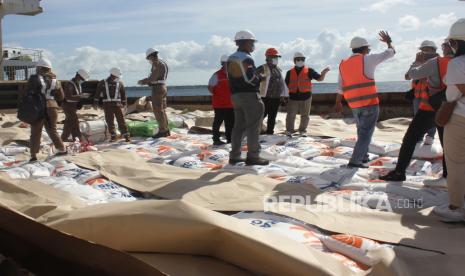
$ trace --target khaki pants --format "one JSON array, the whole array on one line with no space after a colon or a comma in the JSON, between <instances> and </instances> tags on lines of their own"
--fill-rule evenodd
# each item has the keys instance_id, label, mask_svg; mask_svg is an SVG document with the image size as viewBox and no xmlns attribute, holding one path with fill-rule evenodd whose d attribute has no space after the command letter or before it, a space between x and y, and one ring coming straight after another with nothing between
<instances>
[{"instance_id":1,"label":"khaki pants","mask_svg":"<svg viewBox=\"0 0 465 276\"><path fill-rule=\"evenodd\" d=\"M82 136L79 127L79 120L77 114L77 107L78 103L70 102L67 102L63 103L63 110L66 117L63 128L63 132L61 136L62 141L67 141L70 135L72 135L72 141L74 141L77 137L81 142L82 140Z\"/></svg>"},{"instance_id":2,"label":"khaki pants","mask_svg":"<svg viewBox=\"0 0 465 276\"><path fill-rule=\"evenodd\" d=\"M296 114L299 113L301 117L300 119L299 132L305 132L308 126L311 107L312 97L304 101L289 100L287 106L286 127L286 131L290 132L294 132Z\"/></svg>"},{"instance_id":3,"label":"khaki pants","mask_svg":"<svg viewBox=\"0 0 465 276\"><path fill-rule=\"evenodd\" d=\"M152 104L154 115L158 123L159 127L159 132L165 132L169 131L168 124L168 118L166 113L167 103L167 89L165 85L156 85L152 87Z\"/></svg>"},{"instance_id":4,"label":"khaki pants","mask_svg":"<svg viewBox=\"0 0 465 276\"><path fill-rule=\"evenodd\" d=\"M57 132L57 128L58 108L48 107L46 113L46 118L42 119L31 125L30 147L31 157L36 157L36 155L40 149L41 138L42 134L42 130L44 127L48 135L52 141L56 149L63 151L65 150L63 143L59 136Z\"/></svg>"},{"instance_id":5,"label":"khaki pants","mask_svg":"<svg viewBox=\"0 0 465 276\"><path fill-rule=\"evenodd\" d=\"M128 129L125 121L123 109L121 105L122 104L108 103L104 103L103 106L105 116L105 120L107 124L109 131L111 135L116 135L115 123L114 122L115 116L118 126L119 130L122 136L123 135L128 134Z\"/></svg>"},{"instance_id":6,"label":"khaki pants","mask_svg":"<svg viewBox=\"0 0 465 276\"><path fill-rule=\"evenodd\" d=\"M463 209L465 192L465 156L465 117L453 114L449 122L444 129L444 149L448 173L447 178L447 182L449 197L449 204Z\"/></svg>"}]
</instances>

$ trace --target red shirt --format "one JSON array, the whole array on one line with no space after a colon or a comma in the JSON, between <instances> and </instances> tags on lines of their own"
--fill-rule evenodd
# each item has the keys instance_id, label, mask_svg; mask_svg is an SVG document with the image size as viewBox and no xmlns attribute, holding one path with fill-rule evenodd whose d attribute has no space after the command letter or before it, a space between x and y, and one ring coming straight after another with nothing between
<instances>
[{"instance_id":1,"label":"red shirt","mask_svg":"<svg viewBox=\"0 0 465 276\"><path fill-rule=\"evenodd\" d=\"M224 69L221 69L214 73L212 78L216 78L216 82L213 86L212 104L213 108L234 108L231 99L231 93L228 79L226 73Z\"/></svg>"}]
</instances>

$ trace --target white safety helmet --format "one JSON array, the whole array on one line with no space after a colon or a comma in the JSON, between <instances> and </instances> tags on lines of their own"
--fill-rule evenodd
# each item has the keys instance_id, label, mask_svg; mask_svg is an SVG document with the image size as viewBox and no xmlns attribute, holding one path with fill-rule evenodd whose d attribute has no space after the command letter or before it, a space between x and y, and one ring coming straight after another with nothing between
<instances>
[{"instance_id":1,"label":"white safety helmet","mask_svg":"<svg viewBox=\"0 0 465 276\"><path fill-rule=\"evenodd\" d=\"M304 54L301 52L295 52L294 55L294 59L297 58L306 58Z\"/></svg>"},{"instance_id":2,"label":"white safety helmet","mask_svg":"<svg viewBox=\"0 0 465 276\"><path fill-rule=\"evenodd\" d=\"M150 57L149 56L155 53L158 53L159 51L153 48L148 48L146 51L146 57Z\"/></svg>"},{"instance_id":3,"label":"white safety helmet","mask_svg":"<svg viewBox=\"0 0 465 276\"><path fill-rule=\"evenodd\" d=\"M452 25L449 32L449 36L447 37L448 41L449 39L460 40L465 40L465 18L461 18L454 23Z\"/></svg>"},{"instance_id":4,"label":"white safety helmet","mask_svg":"<svg viewBox=\"0 0 465 276\"><path fill-rule=\"evenodd\" d=\"M52 64L49 59L44 58L40 58L37 62L36 66L38 67L42 67L51 69L52 68Z\"/></svg>"},{"instance_id":5,"label":"white safety helmet","mask_svg":"<svg viewBox=\"0 0 465 276\"><path fill-rule=\"evenodd\" d=\"M120 69L115 67L110 69L110 74L118 78L120 78L122 75L122 73Z\"/></svg>"},{"instance_id":6,"label":"white safety helmet","mask_svg":"<svg viewBox=\"0 0 465 276\"><path fill-rule=\"evenodd\" d=\"M357 36L352 39L350 43L350 48L355 49L360 48L366 46L370 46L368 42L365 38L359 37Z\"/></svg>"},{"instance_id":7,"label":"white safety helmet","mask_svg":"<svg viewBox=\"0 0 465 276\"><path fill-rule=\"evenodd\" d=\"M79 69L77 72L78 75L85 81L86 81L90 78L89 74L86 70L82 69Z\"/></svg>"},{"instance_id":8,"label":"white safety helmet","mask_svg":"<svg viewBox=\"0 0 465 276\"><path fill-rule=\"evenodd\" d=\"M433 49L437 50L437 46L434 41L428 40L424 40L421 44L419 48L421 50L423 48L428 47L435 48Z\"/></svg>"},{"instance_id":9,"label":"white safety helmet","mask_svg":"<svg viewBox=\"0 0 465 276\"><path fill-rule=\"evenodd\" d=\"M229 55L224 54L224 55L221 56L220 61L221 63L226 62L228 61Z\"/></svg>"},{"instance_id":10,"label":"white safety helmet","mask_svg":"<svg viewBox=\"0 0 465 276\"><path fill-rule=\"evenodd\" d=\"M255 36L251 31L247 30L240 30L242 31L238 31L235 35L235 41L246 40L250 40L257 41Z\"/></svg>"}]
</instances>

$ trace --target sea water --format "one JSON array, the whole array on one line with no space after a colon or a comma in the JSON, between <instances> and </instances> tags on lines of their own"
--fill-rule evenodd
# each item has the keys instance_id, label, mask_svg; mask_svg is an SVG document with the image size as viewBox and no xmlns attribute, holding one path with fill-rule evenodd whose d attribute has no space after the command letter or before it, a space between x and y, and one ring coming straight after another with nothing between
<instances>
[{"instance_id":1,"label":"sea water","mask_svg":"<svg viewBox=\"0 0 465 276\"><path fill-rule=\"evenodd\" d=\"M168 86L168 96L206 96L210 95L206 85L199 85L195 86ZM404 92L410 89L410 82L406 81L397 81L393 82L377 82L378 91L382 93L391 92ZM126 87L128 97L136 97L149 96L151 93L151 88L146 86L140 86L136 87ZM313 91L317 94L324 93L332 93L336 92L337 87L337 83L315 83L313 87Z\"/></svg>"}]
</instances>

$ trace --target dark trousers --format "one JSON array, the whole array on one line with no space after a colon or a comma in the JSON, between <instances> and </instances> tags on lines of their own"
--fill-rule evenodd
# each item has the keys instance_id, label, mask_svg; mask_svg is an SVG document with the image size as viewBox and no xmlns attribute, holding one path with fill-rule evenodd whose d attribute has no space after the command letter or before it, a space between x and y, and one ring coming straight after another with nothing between
<instances>
[{"instance_id":1,"label":"dark trousers","mask_svg":"<svg viewBox=\"0 0 465 276\"><path fill-rule=\"evenodd\" d=\"M419 110L415 115L404 136L397 163L396 170L397 172L404 173L409 165L415 149L416 144L419 139L419 137L423 137L430 128L434 124L435 112L429 111ZM443 137L444 129L441 127L437 127L441 145L443 145ZM447 169L446 165L445 158L443 158L443 173L444 177L447 177Z\"/></svg>"},{"instance_id":2,"label":"dark trousers","mask_svg":"<svg viewBox=\"0 0 465 276\"><path fill-rule=\"evenodd\" d=\"M266 134L273 134L276 121L276 117L279 109L280 103L280 98L268 98L264 97L266 98L262 98L265 108L264 114L264 118L268 116L267 123L267 127Z\"/></svg>"},{"instance_id":3,"label":"dark trousers","mask_svg":"<svg viewBox=\"0 0 465 276\"><path fill-rule=\"evenodd\" d=\"M220 139L220 127L224 120L225 128L225 133L227 141L229 144L231 141L231 135L234 124L234 109L232 108L214 108L214 115L215 113L213 125L212 127L213 137L214 142L215 141L219 141Z\"/></svg>"}]
</instances>

